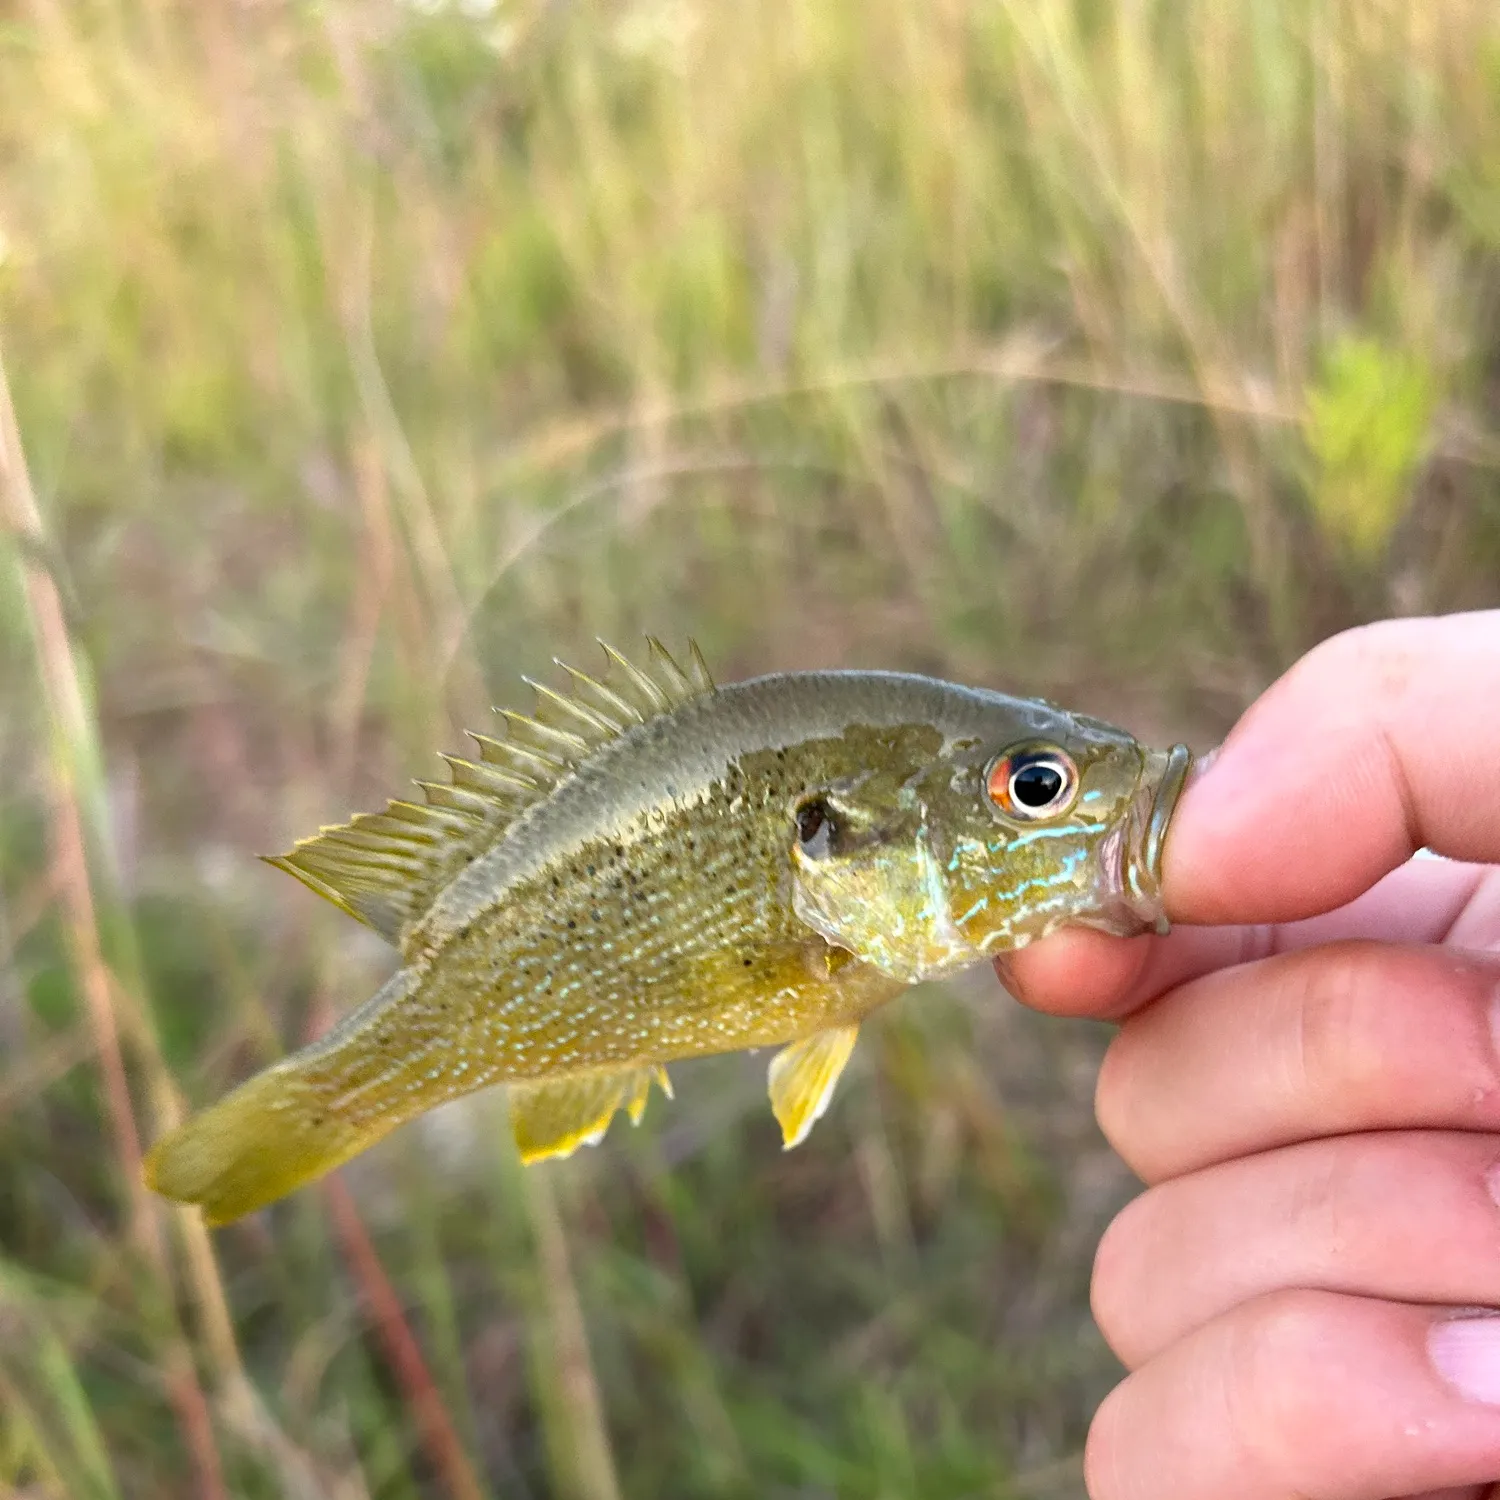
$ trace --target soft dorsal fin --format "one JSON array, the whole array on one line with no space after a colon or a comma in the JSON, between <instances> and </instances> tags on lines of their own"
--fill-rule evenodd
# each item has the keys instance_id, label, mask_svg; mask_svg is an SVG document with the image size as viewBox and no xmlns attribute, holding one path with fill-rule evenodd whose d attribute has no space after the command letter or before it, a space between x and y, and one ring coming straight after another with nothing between
<instances>
[{"instance_id":1,"label":"soft dorsal fin","mask_svg":"<svg viewBox=\"0 0 1500 1500\"><path fill-rule=\"evenodd\" d=\"M515 819L572 775L597 747L655 716L715 689L696 644L690 642L687 668L680 668L657 639L647 636L649 654L645 666L636 665L602 642L607 669L597 678L559 662L571 680L567 692L534 684L538 704L532 717L500 709L507 730L503 739L470 733L480 752L476 761L445 755L451 778L448 783L420 782L425 802L391 801L383 812L358 815L344 825L326 826L284 855L264 858L397 945L446 887L468 864L494 846Z\"/></svg>"}]
</instances>

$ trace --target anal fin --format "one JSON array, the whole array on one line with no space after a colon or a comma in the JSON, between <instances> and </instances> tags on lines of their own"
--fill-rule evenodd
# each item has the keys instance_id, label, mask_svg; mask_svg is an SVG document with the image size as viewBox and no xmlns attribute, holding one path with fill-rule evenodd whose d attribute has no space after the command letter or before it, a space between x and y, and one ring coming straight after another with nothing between
<instances>
[{"instance_id":1,"label":"anal fin","mask_svg":"<svg viewBox=\"0 0 1500 1500\"><path fill-rule=\"evenodd\" d=\"M668 1099L673 1098L673 1092L665 1066L656 1066L638 1069L625 1077L629 1080L624 1105L633 1125L638 1125L644 1114L653 1081Z\"/></svg>"},{"instance_id":2,"label":"anal fin","mask_svg":"<svg viewBox=\"0 0 1500 1500\"><path fill-rule=\"evenodd\" d=\"M785 1149L790 1149L804 1141L814 1122L823 1115L829 1105L838 1080L851 1055L858 1033L858 1026L829 1027L780 1050L769 1064L769 1093L772 1110L782 1129Z\"/></svg>"},{"instance_id":3,"label":"anal fin","mask_svg":"<svg viewBox=\"0 0 1500 1500\"><path fill-rule=\"evenodd\" d=\"M593 1145L603 1138L615 1113L624 1107L634 1124L640 1123L654 1081L670 1099L673 1093L664 1067L646 1066L619 1072L587 1074L553 1081L511 1084L509 1092L511 1119L517 1147L523 1161L528 1164L552 1157L566 1157L582 1145Z\"/></svg>"}]
</instances>

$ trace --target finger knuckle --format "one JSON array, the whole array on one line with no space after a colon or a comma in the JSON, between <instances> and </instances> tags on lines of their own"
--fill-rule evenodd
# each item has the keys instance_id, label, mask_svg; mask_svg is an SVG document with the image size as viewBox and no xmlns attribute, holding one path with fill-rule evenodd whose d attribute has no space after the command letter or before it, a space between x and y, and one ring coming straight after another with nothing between
<instances>
[{"instance_id":1,"label":"finger knuckle","mask_svg":"<svg viewBox=\"0 0 1500 1500\"><path fill-rule=\"evenodd\" d=\"M1135 1365L1140 1341L1140 1314L1145 1297L1144 1272L1151 1258L1156 1219L1149 1191L1126 1205L1104 1231L1096 1251L1090 1287L1091 1307L1095 1322L1107 1344L1127 1367Z\"/></svg>"},{"instance_id":2,"label":"finger knuckle","mask_svg":"<svg viewBox=\"0 0 1500 1500\"><path fill-rule=\"evenodd\" d=\"M1472 1105L1500 1088L1493 1047L1479 1018L1485 1014L1494 983L1491 975L1452 958L1365 941L1350 941L1307 950L1289 957L1280 998L1289 1011L1273 1025L1283 1051L1284 1084L1290 1098L1317 1101L1324 1116L1349 1121L1364 1118L1372 1105L1404 1088L1425 1099ZM1433 1064L1437 1054L1444 1059L1440 1075Z\"/></svg>"},{"instance_id":3,"label":"finger knuckle","mask_svg":"<svg viewBox=\"0 0 1500 1500\"><path fill-rule=\"evenodd\" d=\"M1357 945L1346 945L1339 950L1313 950L1296 964L1289 996L1296 1023L1287 1029L1291 1047L1287 1068L1289 1089L1295 1097L1357 1094L1378 1082L1391 1063L1380 1037L1375 1008L1366 1003L1376 977L1371 971L1374 955Z\"/></svg>"},{"instance_id":4,"label":"finger knuckle","mask_svg":"<svg viewBox=\"0 0 1500 1500\"><path fill-rule=\"evenodd\" d=\"M1352 627L1319 643L1294 666L1290 675L1301 682L1320 686L1329 681L1346 683L1351 679L1379 681L1386 702L1405 694L1413 677L1423 669L1426 657L1425 642L1417 638L1409 622L1379 621Z\"/></svg>"},{"instance_id":5,"label":"finger knuckle","mask_svg":"<svg viewBox=\"0 0 1500 1500\"><path fill-rule=\"evenodd\" d=\"M1449 931L1449 941L1490 954L1500 949L1500 868L1490 868L1482 875L1461 912L1456 915Z\"/></svg>"},{"instance_id":6,"label":"finger knuckle","mask_svg":"<svg viewBox=\"0 0 1500 1500\"><path fill-rule=\"evenodd\" d=\"M1287 1238L1314 1250L1320 1261L1333 1262L1342 1257L1361 1230L1361 1217L1364 1207L1354 1186L1364 1161L1380 1149L1363 1138L1352 1138L1330 1150L1295 1151L1295 1168L1285 1192L1278 1229Z\"/></svg>"},{"instance_id":7,"label":"finger knuckle","mask_svg":"<svg viewBox=\"0 0 1500 1500\"><path fill-rule=\"evenodd\" d=\"M1330 1338L1332 1315L1328 1293L1290 1288L1262 1296L1233 1319L1224 1354L1223 1393L1229 1436L1245 1473L1258 1479L1267 1493L1299 1494L1309 1455L1320 1451L1334 1414L1328 1405L1334 1397L1319 1373L1323 1363L1318 1354Z\"/></svg>"},{"instance_id":8,"label":"finger knuckle","mask_svg":"<svg viewBox=\"0 0 1500 1500\"><path fill-rule=\"evenodd\" d=\"M1319 1354L1340 1331L1331 1294L1297 1289L1267 1294L1211 1325L1169 1375L1132 1374L1103 1401L1091 1425L1084 1451L1084 1481L1091 1500L1149 1500L1160 1492L1156 1474L1167 1423L1193 1420L1200 1451L1188 1463L1208 1462L1213 1475L1234 1477L1234 1494L1304 1496L1319 1477L1313 1468L1337 1417L1338 1394L1323 1375L1326 1362Z\"/></svg>"},{"instance_id":9,"label":"finger knuckle","mask_svg":"<svg viewBox=\"0 0 1500 1500\"><path fill-rule=\"evenodd\" d=\"M1095 1089L1095 1113L1100 1130L1113 1149L1130 1165L1136 1165L1136 1127L1143 1116L1131 1103L1135 1090L1134 1029L1128 1022L1107 1048L1098 1072Z\"/></svg>"},{"instance_id":10,"label":"finger knuckle","mask_svg":"<svg viewBox=\"0 0 1500 1500\"><path fill-rule=\"evenodd\" d=\"M1130 1476L1128 1456L1132 1450L1127 1429L1128 1416L1125 1386L1119 1386L1106 1397L1097 1410L1088 1430L1084 1453L1084 1484L1089 1500L1140 1500L1141 1490Z\"/></svg>"}]
</instances>

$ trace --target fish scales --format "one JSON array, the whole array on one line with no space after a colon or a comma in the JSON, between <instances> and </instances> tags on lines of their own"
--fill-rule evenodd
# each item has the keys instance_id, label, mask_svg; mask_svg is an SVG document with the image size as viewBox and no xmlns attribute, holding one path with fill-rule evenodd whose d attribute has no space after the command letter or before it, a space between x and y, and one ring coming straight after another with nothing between
<instances>
[{"instance_id":1,"label":"fish scales","mask_svg":"<svg viewBox=\"0 0 1500 1500\"><path fill-rule=\"evenodd\" d=\"M267 1070L158 1145L147 1167L153 1185L223 1221L310 1180L436 1104L493 1084L511 1084L518 1141L528 1159L562 1154L601 1135L618 1107L637 1118L653 1081L666 1086L665 1063L743 1048L782 1046L771 1072L772 1104L792 1145L825 1108L860 1021L916 981L956 970L1074 919L1112 930L1138 930L1160 918L1154 882L1161 832L1186 772L1186 752L1148 753L1121 731L1040 703L896 672L786 673L684 695L669 676L654 692L638 687L633 715L506 824L470 850L450 879L447 865L429 904L397 929L390 914L414 903L378 890L385 825L354 843L329 829L292 872L399 941L405 963L380 992L318 1042ZM1004 790L1073 778L1064 811L1046 818L996 796L992 776L1019 747L1029 759ZM627 687L606 682L588 702L616 728ZM404 827L397 830L400 878L428 853Z\"/></svg>"},{"instance_id":2,"label":"fish scales","mask_svg":"<svg viewBox=\"0 0 1500 1500\"><path fill-rule=\"evenodd\" d=\"M759 745L802 706L782 703L788 683L745 684L749 725L707 722L713 737L682 747L670 767L675 796L647 801L638 772L659 747L645 738L624 740L595 779L624 804L600 831L566 805L542 804L527 828L464 877L464 889L416 933L415 984L332 1046L308 1080L331 1107L357 1093L358 1121L391 1109L399 1097L414 1114L483 1083L540 1077L559 1071L664 1061L785 1041L839 1021L858 1019L905 986L877 972L854 976L828 963L829 944L793 912L786 856L786 804L830 761L829 745L821 739L784 746ZM923 725L906 731L913 762L937 748L938 733ZM792 685L802 691L849 685L836 680ZM569 789L591 797L601 789L580 779Z\"/></svg>"}]
</instances>

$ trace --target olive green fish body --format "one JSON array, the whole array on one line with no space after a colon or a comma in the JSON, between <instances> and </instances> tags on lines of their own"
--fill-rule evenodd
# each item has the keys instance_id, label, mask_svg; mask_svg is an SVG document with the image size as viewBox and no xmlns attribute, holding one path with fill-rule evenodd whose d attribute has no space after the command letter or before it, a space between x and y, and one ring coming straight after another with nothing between
<instances>
[{"instance_id":1,"label":"olive green fish body","mask_svg":"<svg viewBox=\"0 0 1500 1500\"><path fill-rule=\"evenodd\" d=\"M430 810L403 804L322 834L277 862L399 944L405 963L379 993L318 1042L273 1066L161 1141L147 1163L152 1185L224 1221L292 1190L440 1102L498 1083L510 1084L516 1136L526 1159L563 1154L600 1136L619 1107L637 1119L653 1081L666 1088L664 1063L713 1053L785 1044L771 1065L772 1104L792 1145L824 1110L862 1019L916 980L954 971L1073 919L1133 931L1157 917L1152 874L1138 858L1162 781L1182 770L1112 729L1041 704L899 673L788 673L714 689L700 665L683 673L657 645L644 672L611 654L616 671L602 682L577 675L574 698L542 692L536 719L511 716L508 742L483 740L481 762L455 761L452 787L428 788ZM1009 747L1056 744L1079 779L1066 818L1031 821L1000 815L985 781Z\"/></svg>"}]
</instances>

